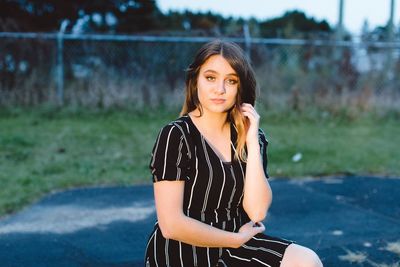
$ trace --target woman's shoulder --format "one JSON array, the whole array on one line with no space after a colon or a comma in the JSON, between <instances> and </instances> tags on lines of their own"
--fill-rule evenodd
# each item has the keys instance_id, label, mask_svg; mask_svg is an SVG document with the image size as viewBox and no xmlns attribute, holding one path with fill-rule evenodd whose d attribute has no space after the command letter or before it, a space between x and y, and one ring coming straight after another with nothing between
<instances>
[{"instance_id":1,"label":"woman's shoulder","mask_svg":"<svg viewBox=\"0 0 400 267\"><path fill-rule=\"evenodd\" d=\"M160 134L167 133L170 135L177 136L185 136L190 133L189 129L188 116L186 115L187 116L182 116L172 121L171 121L162 127L160 131Z\"/></svg>"},{"instance_id":2,"label":"woman's shoulder","mask_svg":"<svg viewBox=\"0 0 400 267\"><path fill-rule=\"evenodd\" d=\"M189 131L188 116L183 116L170 122L163 127L161 129L157 139L156 144L162 144L166 145L170 147L181 148L183 143L190 159L191 155L191 150L189 145L191 139L188 137L190 133Z\"/></svg>"}]
</instances>

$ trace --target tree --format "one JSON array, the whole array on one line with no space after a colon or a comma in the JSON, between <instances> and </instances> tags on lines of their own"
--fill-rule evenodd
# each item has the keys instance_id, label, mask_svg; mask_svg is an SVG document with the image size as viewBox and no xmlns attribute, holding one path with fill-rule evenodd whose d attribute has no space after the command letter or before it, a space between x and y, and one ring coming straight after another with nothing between
<instances>
[{"instance_id":1,"label":"tree","mask_svg":"<svg viewBox=\"0 0 400 267\"><path fill-rule=\"evenodd\" d=\"M229 36L242 36L244 20L230 17L226 18L218 14L210 12L200 12L196 13L191 11L162 13L158 8L156 0L70 0L66 1L56 0L2 0L0 4L0 26L3 31L17 31L50 32L58 31L62 20L69 20L68 33L73 29L84 29L83 32L139 33L158 32L162 34L186 35ZM332 30L326 21L316 21L312 18L308 18L303 12L297 11L286 12L282 17L260 22L254 18L247 21L252 35L259 37L270 37L303 38L313 36L320 33L329 34ZM84 28L76 26L84 23Z\"/></svg>"},{"instance_id":2,"label":"tree","mask_svg":"<svg viewBox=\"0 0 400 267\"><path fill-rule=\"evenodd\" d=\"M18 25L19 31L33 31L46 32L57 31L62 21L66 19L73 21L77 19L79 9L86 3L91 1L87 0L72 0L68 1L48 0L22 1L9 0L4 1L0 1L0 15L3 20L14 20Z\"/></svg>"},{"instance_id":3,"label":"tree","mask_svg":"<svg viewBox=\"0 0 400 267\"><path fill-rule=\"evenodd\" d=\"M116 15L119 22L117 26L117 31L122 33L143 32L151 30L159 29L160 27L158 20L162 15L156 4L155 0L132 0L122 3L119 7L119 9Z\"/></svg>"},{"instance_id":4,"label":"tree","mask_svg":"<svg viewBox=\"0 0 400 267\"><path fill-rule=\"evenodd\" d=\"M306 38L321 33L331 33L332 30L328 23L324 20L318 23L314 18L309 18L302 12L294 10L296 11L290 11L285 13L282 17L264 21L260 23L260 33L262 37L273 38L281 37L282 38Z\"/></svg>"}]
</instances>

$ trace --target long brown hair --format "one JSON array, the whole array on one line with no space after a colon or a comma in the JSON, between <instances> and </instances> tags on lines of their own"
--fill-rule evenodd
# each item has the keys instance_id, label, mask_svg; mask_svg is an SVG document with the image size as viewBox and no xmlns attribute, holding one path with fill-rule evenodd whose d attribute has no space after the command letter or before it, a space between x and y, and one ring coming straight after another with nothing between
<instances>
[{"instance_id":1,"label":"long brown hair","mask_svg":"<svg viewBox=\"0 0 400 267\"><path fill-rule=\"evenodd\" d=\"M202 109L198 98L197 87L197 82L201 66L213 55L220 55L225 58L230 65L236 72L239 78L239 85L235 103L233 107L229 112L228 117L234 124L236 126L238 137L235 146L235 158L246 162L246 156L245 147L247 127L247 120L241 113L240 108L242 103L248 103L254 106L255 102L257 85L253 69L243 50L236 43L220 40L214 40L202 46L197 53L192 63L191 63L186 71L186 97L181 112L181 116L185 115L194 110L199 109L201 117L202 113Z\"/></svg>"}]
</instances>

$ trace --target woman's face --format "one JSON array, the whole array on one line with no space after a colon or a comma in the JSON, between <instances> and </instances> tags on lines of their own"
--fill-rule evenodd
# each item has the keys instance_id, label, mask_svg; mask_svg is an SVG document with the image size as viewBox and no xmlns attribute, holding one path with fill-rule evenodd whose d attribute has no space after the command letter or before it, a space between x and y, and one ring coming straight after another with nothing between
<instances>
[{"instance_id":1,"label":"woman's face","mask_svg":"<svg viewBox=\"0 0 400 267\"><path fill-rule=\"evenodd\" d=\"M198 98L204 112L220 113L229 111L235 103L237 92L238 94L239 78L237 74L224 57L220 55L213 55L201 66L198 77L197 84Z\"/></svg>"}]
</instances>

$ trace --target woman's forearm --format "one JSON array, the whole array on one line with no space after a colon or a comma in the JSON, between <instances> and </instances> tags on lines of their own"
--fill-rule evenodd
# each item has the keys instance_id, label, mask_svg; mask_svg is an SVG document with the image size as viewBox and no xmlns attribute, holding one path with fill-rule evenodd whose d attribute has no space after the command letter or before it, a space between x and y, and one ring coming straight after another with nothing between
<instances>
[{"instance_id":1,"label":"woman's forearm","mask_svg":"<svg viewBox=\"0 0 400 267\"><path fill-rule=\"evenodd\" d=\"M160 223L160 228L162 233L165 238L172 239L196 246L203 247L229 247L236 248L241 246L247 240L245 234L231 232L219 229L189 217L188 217L183 214L172 217L162 225Z\"/></svg>"},{"instance_id":2,"label":"woman's forearm","mask_svg":"<svg viewBox=\"0 0 400 267\"><path fill-rule=\"evenodd\" d=\"M231 232L218 229L202 222L189 217L184 214L182 210L183 197L184 193L184 181L162 181L154 184L154 190L156 207L159 227L160 227L162 234L165 238L181 241L192 245L204 247L239 247L262 229L255 227L247 227L245 232L241 227L238 233Z\"/></svg>"},{"instance_id":3,"label":"woman's forearm","mask_svg":"<svg viewBox=\"0 0 400 267\"><path fill-rule=\"evenodd\" d=\"M260 147L258 143L255 142L251 144L247 144L248 151L244 190L243 205L244 209L252 221L257 222L262 221L265 217L268 209L272 201L272 192L269 183L265 176L261 158Z\"/></svg>"}]
</instances>

